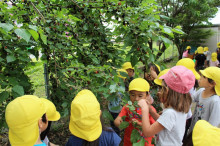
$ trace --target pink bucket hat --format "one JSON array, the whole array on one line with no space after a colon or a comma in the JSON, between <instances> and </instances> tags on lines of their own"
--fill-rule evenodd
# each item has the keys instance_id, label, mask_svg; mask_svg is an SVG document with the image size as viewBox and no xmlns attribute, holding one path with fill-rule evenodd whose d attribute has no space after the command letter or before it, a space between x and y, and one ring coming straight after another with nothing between
<instances>
[{"instance_id":1,"label":"pink bucket hat","mask_svg":"<svg viewBox=\"0 0 220 146\"><path fill-rule=\"evenodd\" d=\"M164 80L168 87L177 92L180 93L184 94L189 92L190 89L194 86L195 82L195 77L192 71L183 66L174 66L164 75L159 78L160 79L164 79Z\"/></svg>"}]
</instances>

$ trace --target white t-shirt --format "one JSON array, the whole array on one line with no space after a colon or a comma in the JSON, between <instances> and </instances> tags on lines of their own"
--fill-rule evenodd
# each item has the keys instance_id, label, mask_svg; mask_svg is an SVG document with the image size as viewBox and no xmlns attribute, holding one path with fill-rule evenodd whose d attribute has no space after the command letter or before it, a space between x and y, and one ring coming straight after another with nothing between
<instances>
[{"instance_id":1,"label":"white t-shirt","mask_svg":"<svg viewBox=\"0 0 220 146\"><path fill-rule=\"evenodd\" d=\"M172 108L166 108L165 110L164 108L162 115L158 118L157 122L164 126L165 129L164 129L158 133L157 142L157 146L182 146L182 141L184 134L185 130L186 118L186 114L182 112L178 112L176 111Z\"/></svg>"},{"instance_id":2,"label":"white t-shirt","mask_svg":"<svg viewBox=\"0 0 220 146\"><path fill-rule=\"evenodd\" d=\"M204 54L206 57L207 62L209 59L210 61L211 55L210 51L206 51L205 53L204 51Z\"/></svg>"},{"instance_id":3,"label":"white t-shirt","mask_svg":"<svg viewBox=\"0 0 220 146\"><path fill-rule=\"evenodd\" d=\"M193 94L193 96L191 96L193 101L196 102L196 107L193 115L192 118L191 127L190 125L189 131L188 133L192 132L193 129L195 124L198 120L205 120L214 126L216 126L217 127L220 123L220 97L218 95L214 95L207 98L203 98L202 95L203 90L204 92L204 88L200 88L196 93L197 94Z\"/></svg>"}]
</instances>

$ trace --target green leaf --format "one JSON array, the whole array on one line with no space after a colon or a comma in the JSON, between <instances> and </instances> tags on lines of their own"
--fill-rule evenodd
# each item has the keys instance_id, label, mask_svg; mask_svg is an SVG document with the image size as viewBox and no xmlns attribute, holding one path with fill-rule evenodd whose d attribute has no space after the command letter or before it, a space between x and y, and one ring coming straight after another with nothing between
<instances>
[{"instance_id":1,"label":"green leaf","mask_svg":"<svg viewBox=\"0 0 220 146\"><path fill-rule=\"evenodd\" d=\"M133 129L131 134L130 141L131 139L131 143L137 143L137 140L138 142L141 138L140 134L137 129Z\"/></svg>"},{"instance_id":2,"label":"green leaf","mask_svg":"<svg viewBox=\"0 0 220 146\"><path fill-rule=\"evenodd\" d=\"M149 57L151 62L154 62L155 60L154 54L150 53L150 56Z\"/></svg>"},{"instance_id":3,"label":"green leaf","mask_svg":"<svg viewBox=\"0 0 220 146\"><path fill-rule=\"evenodd\" d=\"M39 39L39 35L36 31L32 30L28 30L31 34L35 41L37 41Z\"/></svg>"},{"instance_id":4,"label":"green leaf","mask_svg":"<svg viewBox=\"0 0 220 146\"><path fill-rule=\"evenodd\" d=\"M124 129L128 127L129 126L129 122L123 121L119 126L120 129Z\"/></svg>"},{"instance_id":5,"label":"green leaf","mask_svg":"<svg viewBox=\"0 0 220 146\"><path fill-rule=\"evenodd\" d=\"M108 120L114 121L113 117L112 116L109 112L110 111L104 110L102 114L103 118L110 119Z\"/></svg>"},{"instance_id":6,"label":"green leaf","mask_svg":"<svg viewBox=\"0 0 220 146\"><path fill-rule=\"evenodd\" d=\"M131 56L131 62L132 66L135 66L138 62L138 57L136 55L132 55L134 56Z\"/></svg>"},{"instance_id":7,"label":"green leaf","mask_svg":"<svg viewBox=\"0 0 220 146\"><path fill-rule=\"evenodd\" d=\"M177 29L175 28L171 30L174 32L180 34L184 34L184 33L181 29Z\"/></svg>"},{"instance_id":8,"label":"green leaf","mask_svg":"<svg viewBox=\"0 0 220 146\"><path fill-rule=\"evenodd\" d=\"M0 103L2 103L4 101L9 97L9 93L6 91L4 91L0 93Z\"/></svg>"},{"instance_id":9,"label":"green leaf","mask_svg":"<svg viewBox=\"0 0 220 146\"><path fill-rule=\"evenodd\" d=\"M39 31L38 30L37 26L33 25L29 25L29 28L35 31Z\"/></svg>"},{"instance_id":10,"label":"green leaf","mask_svg":"<svg viewBox=\"0 0 220 146\"><path fill-rule=\"evenodd\" d=\"M172 41L165 37L161 37L167 49L170 45L171 43L172 45Z\"/></svg>"},{"instance_id":11,"label":"green leaf","mask_svg":"<svg viewBox=\"0 0 220 146\"><path fill-rule=\"evenodd\" d=\"M28 43L30 39L31 35L32 34L28 33L30 32L24 29L17 29L14 31L17 35L18 36L22 38Z\"/></svg>"},{"instance_id":12,"label":"green leaf","mask_svg":"<svg viewBox=\"0 0 220 146\"><path fill-rule=\"evenodd\" d=\"M115 83L114 85L110 85L109 90L110 88L110 93L112 93L116 92L116 87L117 85Z\"/></svg>"},{"instance_id":13,"label":"green leaf","mask_svg":"<svg viewBox=\"0 0 220 146\"><path fill-rule=\"evenodd\" d=\"M10 55L6 57L7 63L9 63L15 61L16 59L14 56Z\"/></svg>"},{"instance_id":14,"label":"green leaf","mask_svg":"<svg viewBox=\"0 0 220 146\"><path fill-rule=\"evenodd\" d=\"M47 36L42 33L44 32L40 32L40 37L44 44L47 45Z\"/></svg>"},{"instance_id":15,"label":"green leaf","mask_svg":"<svg viewBox=\"0 0 220 146\"><path fill-rule=\"evenodd\" d=\"M133 145L131 146L144 146L145 144L145 139L142 137L140 141L137 143L133 143Z\"/></svg>"},{"instance_id":16,"label":"green leaf","mask_svg":"<svg viewBox=\"0 0 220 146\"><path fill-rule=\"evenodd\" d=\"M15 27L11 24L5 23L0 23L0 27L4 29L3 30L7 31L7 32L13 29Z\"/></svg>"},{"instance_id":17,"label":"green leaf","mask_svg":"<svg viewBox=\"0 0 220 146\"><path fill-rule=\"evenodd\" d=\"M13 91L17 93L18 95L19 93L19 97L20 96L24 95L24 88L21 86L17 85L13 87L12 90Z\"/></svg>"}]
</instances>

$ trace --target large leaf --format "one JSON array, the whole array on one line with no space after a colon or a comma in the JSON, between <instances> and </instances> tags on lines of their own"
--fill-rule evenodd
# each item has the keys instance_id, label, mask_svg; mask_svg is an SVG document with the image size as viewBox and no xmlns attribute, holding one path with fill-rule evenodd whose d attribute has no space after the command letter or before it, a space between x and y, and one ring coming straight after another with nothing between
<instances>
[{"instance_id":1,"label":"large leaf","mask_svg":"<svg viewBox=\"0 0 220 146\"><path fill-rule=\"evenodd\" d=\"M131 143L137 143L137 141L141 139L140 133L139 133L137 129L133 129L132 131L130 141L131 139Z\"/></svg>"},{"instance_id":2,"label":"large leaf","mask_svg":"<svg viewBox=\"0 0 220 146\"><path fill-rule=\"evenodd\" d=\"M128 127L129 126L129 122L124 121L120 124L119 128L122 129L124 129Z\"/></svg>"},{"instance_id":3,"label":"large leaf","mask_svg":"<svg viewBox=\"0 0 220 146\"><path fill-rule=\"evenodd\" d=\"M8 32L9 31L13 29L15 27L11 24L5 23L0 23L0 27L4 29L4 30Z\"/></svg>"},{"instance_id":4,"label":"large leaf","mask_svg":"<svg viewBox=\"0 0 220 146\"><path fill-rule=\"evenodd\" d=\"M131 146L144 146L145 144L145 139L142 137L140 141L137 143L133 143L133 145Z\"/></svg>"},{"instance_id":5,"label":"large leaf","mask_svg":"<svg viewBox=\"0 0 220 146\"><path fill-rule=\"evenodd\" d=\"M4 101L9 97L9 93L6 91L4 91L0 93L0 103L2 103Z\"/></svg>"},{"instance_id":6,"label":"large leaf","mask_svg":"<svg viewBox=\"0 0 220 146\"><path fill-rule=\"evenodd\" d=\"M44 32L40 32L40 37L44 44L47 45L47 36L42 33Z\"/></svg>"},{"instance_id":7,"label":"large leaf","mask_svg":"<svg viewBox=\"0 0 220 146\"><path fill-rule=\"evenodd\" d=\"M39 38L39 34L34 30L28 30L31 34L35 41L37 41Z\"/></svg>"},{"instance_id":8,"label":"large leaf","mask_svg":"<svg viewBox=\"0 0 220 146\"><path fill-rule=\"evenodd\" d=\"M37 26L33 25L29 25L29 28L33 30L38 31L38 30Z\"/></svg>"},{"instance_id":9,"label":"large leaf","mask_svg":"<svg viewBox=\"0 0 220 146\"><path fill-rule=\"evenodd\" d=\"M22 38L27 42L29 42L31 35L28 30L22 29L17 29L14 31L17 35L18 36Z\"/></svg>"},{"instance_id":10,"label":"large leaf","mask_svg":"<svg viewBox=\"0 0 220 146\"><path fill-rule=\"evenodd\" d=\"M16 85L11 89L18 94L20 96L24 95L24 88L22 86Z\"/></svg>"},{"instance_id":11,"label":"large leaf","mask_svg":"<svg viewBox=\"0 0 220 146\"><path fill-rule=\"evenodd\" d=\"M16 59L14 56L10 55L6 57L7 63L9 63L15 61Z\"/></svg>"},{"instance_id":12,"label":"large leaf","mask_svg":"<svg viewBox=\"0 0 220 146\"><path fill-rule=\"evenodd\" d=\"M108 120L114 121L114 120L111 114L106 110L104 110L102 114L103 118L110 119Z\"/></svg>"}]
</instances>

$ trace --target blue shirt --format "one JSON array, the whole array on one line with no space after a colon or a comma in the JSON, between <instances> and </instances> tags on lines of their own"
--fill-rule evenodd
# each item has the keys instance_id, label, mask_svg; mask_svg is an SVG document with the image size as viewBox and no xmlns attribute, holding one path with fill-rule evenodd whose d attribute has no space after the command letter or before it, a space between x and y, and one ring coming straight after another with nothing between
<instances>
[{"instance_id":1,"label":"blue shirt","mask_svg":"<svg viewBox=\"0 0 220 146\"><path fill-rule=\"evenodd\" d=\"M119 146L120 142L121 142L121 138L113 131L104 131L103 129L101 136L99 138L99 146ZM66 146L82 146L83 144L83 142L84 140L73 135L71 135L67 143L66 142Z\"/></svg>"},{"instance_id":2,"label":"blue shirt","mask_svg":"<svg viewBox=\"0 0 220 146\"><path fill-rule=\"evenodd\" d=\"M36 144L33 146L47 146L42 140L42 144Z\"/></svg>"}]
</instances>

